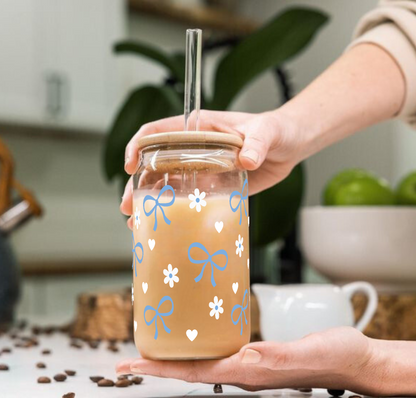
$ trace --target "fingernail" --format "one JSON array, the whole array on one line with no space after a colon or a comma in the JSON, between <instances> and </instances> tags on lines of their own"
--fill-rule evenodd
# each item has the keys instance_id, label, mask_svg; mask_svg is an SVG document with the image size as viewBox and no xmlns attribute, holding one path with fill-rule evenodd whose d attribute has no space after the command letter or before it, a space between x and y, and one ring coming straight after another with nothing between
<instances>
[{"instance_id":1,"label":"fingernail","mask_svg":"<svg viewBox=\"0 0 416 398\"><path fill-rule=\"evenodd\" d=\"M130 157L127 156L125 159L125 164L126 166L129 162L130 161Z\"/></svg>"},{"instance_id":2,"label":"fingernail","mask_svg":"<svg viewBox=\"0 0 416 398\"><path fill-rule=\"evenodd\" d=\"M261 355L260 352L257 351L252 349L246 349L242 359L242 363L249 364L254 364L259 363L261 359Z\"/></svg>"},{"instance_id":3,"label":"fingernail","mask_svg":"<svg viewBox=\"0 0 416 398\"><path fill-rule=\"evenodd\" d=\"M133 364L130 368L131 372L136 373L134 374L139 374L143 375L146 374L144 371L139 368L134 366Z\"/></svg>"},{"instance_id":4,"label":"fingernail","mask_svg":"<svg viewBox=\"0 0 416 398\"><path fill-rule=\"evenodd\" d=\"M242 153L242 156L247 158L251 160L255 163L257 164L259 157L258 153L254 150L250 149Z\"/></svg>"}]
</instances>

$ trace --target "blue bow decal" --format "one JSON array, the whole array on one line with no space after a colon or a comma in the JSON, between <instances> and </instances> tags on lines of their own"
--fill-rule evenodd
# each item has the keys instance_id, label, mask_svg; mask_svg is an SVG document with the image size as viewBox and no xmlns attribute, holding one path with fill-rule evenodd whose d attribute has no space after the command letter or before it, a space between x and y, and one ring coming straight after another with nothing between
<instances>
[{"instance_id":1,"label":"blue bow decal","mask_svg":"<svg viewBox=\"0 0 416 398\"><path fill-rule=\"evenodd\" d=\"M214 253L210 255L206 248L201 243L195 242L189 246L188 253L188 257L191 262L195 264L200 264L204 263L204 264L200 273L195 279L195 282L199 282L202 278L206 266L209 262L211 266L211 283L214 288L216 284L214 277L214 267L221 271L222 271L227 267L228 261L228 256L226 250L219 250ZM198 248L204 251L208 256L206 259L200 260L196 260L192 258L190 253L192 248ZM213 261L213 257L218 255L224 255L226 258L226 264L222 267L217 264Z\"/></svg>"},{"instance_id":2,"label":"blue bow decal","mask_svg":"<svg viewBox=\"0 0 416 398\"><path fill-rule=\"evenodd\" d=\"M154 321L155 325L155 332L154 339L156 340L158 336L158 332L157 319L158 317L160 319L163 325L165 331L170 334L171 331L166 325L163 318L165 316L169 316L173 313L174 307L173 301L171 297L167 296L164 296L160 301L156 310L152 306L148 305L147 305L144 310L144 318L146 325L150 326ZM171 309L169 312L161 313L159 311L160 306L166 301L170 301L171 303ZM147 321L146 316L146 312L150 310L155 311L155 315L153 317L150 321Z\"/></svg>"},{"instance_id":3,"label":"blue bow decal","mask_svg":"<svg viewBox=\"0 0 416 398\"><path fill-rule=\"evenodd\" d=\"M245 180L241 192L237 191L233 191L230 196L230 200L229 203L232 211L235 212L240 208L240 218L239 225L241 225L242 221L242 208L244 205L244 211L246 216L249 216L248 215L245 202L248 198L248 182L246 178ZM240 199L237 205L238 206L233 207L232 202L232 198L236 196L241 198ZM247 186L247 192L244 196L244 191Z\"/></svg>"},{"instance_id":4,"label":"blue bow decal","mask_svg":"<svg viewBox=\"0 0 416 398\"><path fill-rule=\"evenodd\" d=\"M153 230L156 231L157 227L157 208L160 208L161 211L165 222L170 226L171 222L166 216L163 207L167 207L172 206L175 200L175 194L174 190L170 185L166 185L166 186L162 188L158 195L156 199L150 195L146 195L143 202L143 206L144 212L147 217L151 215L154 211L155 221ZM165 191L171 191L173 195L173 197L171 201L167 203L159 203L159 200L163 193L167 192ZM146 202L150 200L155 202L153 207L152 208L149 212L146 211L145 206Z\"/></svg>"},{"instance_id":5,"label":"blue bow decal","mask_svg":"<svg viewBox=\"0 0 416 398\"><path fill-rule=\"evenodd\" d=\"M133 254L133 258L132 269L134 265L135 273L136 278L137 276L137 270L136 266L137 262L140 263L142 263L144 254L144 252L142 244L139 242L138 241L135 245L134 234L135 233L132 233L133 243L133 248L132 250ZM136 249L139 248L141 249L141 258L139 258Z\"/></svg>"},{"instance_id":6,"label":"blue bow decal","mask_svg":"<svg viewBox=\"0 0 416 398\"><path fill-rule=\"evenodd\" d=\"M231 318L234 325L237 325L240 321L241 319L241 330L240 335L242 335L243 327L243 322L242 315L244 315L245 323L247 326L247 320L246 316L245 311L248 307L248 299L247 297L247 302L245 306L244 307L244 302L248 292L247 288L244 293L242 304L243 305L236 304L233 308L231 314ZM240 313L236 321L234 321L233 313L238 309L241 309Z\"/></svg>"}]
</instances>

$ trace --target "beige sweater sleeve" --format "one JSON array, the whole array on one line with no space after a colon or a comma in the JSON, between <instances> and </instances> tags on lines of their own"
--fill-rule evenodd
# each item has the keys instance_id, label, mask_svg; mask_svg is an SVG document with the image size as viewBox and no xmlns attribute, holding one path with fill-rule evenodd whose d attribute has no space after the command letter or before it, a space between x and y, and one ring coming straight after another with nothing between
<instances>
[{"instance_id":1,"label":"beige sweater sleeve","mask_svg":"<svg viewBox=\"0 0 416 398\"><path fill-rule=\"evenodd\" d=\"M416 128L416 0L383 0L379 2L378 7L367 14L361 19L355 31L352 46L361 43L373 43L383 48L391 54L401 68L403 74L406 82L406 93L404 102L398 116Z\"/></svg>"}]
</instances>

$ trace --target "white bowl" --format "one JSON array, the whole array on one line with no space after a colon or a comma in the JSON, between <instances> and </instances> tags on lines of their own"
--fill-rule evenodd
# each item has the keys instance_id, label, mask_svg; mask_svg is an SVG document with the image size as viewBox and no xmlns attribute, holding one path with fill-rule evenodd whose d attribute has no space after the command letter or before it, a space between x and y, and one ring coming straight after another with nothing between
<instances>
[{"instance_id":1,"label":"white bowl","mask_svg":"<svg viewBox=\"0 0 416 398\"><path fill-rule=\"evenodd\" d=\"M364 207L308 207L301 210L301 245L308 264L335 283L344 283L357 280L365 280L377 286L378 290L397 291L415 291L416 287L416 207L379 207L368 206Z\"/></svg>"}]
</instances>

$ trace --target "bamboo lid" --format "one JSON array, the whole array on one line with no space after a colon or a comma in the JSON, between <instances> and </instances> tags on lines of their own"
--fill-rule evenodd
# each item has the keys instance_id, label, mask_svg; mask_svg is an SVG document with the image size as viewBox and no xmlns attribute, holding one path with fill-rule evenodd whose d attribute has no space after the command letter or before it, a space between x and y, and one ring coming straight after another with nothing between
<instances>
[{"instance_id":1,"label":"bamboo lid","mask_svg":"<svg viewBox=\"0 0 416 398\"><path fill-rule=\"evenodd\" d=\"M140 150L153 145L174 144L217 144L228 145L240 148L243 146L243 142L242 138L236 135L228 133L204 131L180 131L176 132L166 132L153 134L142 137L138 140L138 149Z\"/></svg>"}]
</instances>

